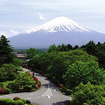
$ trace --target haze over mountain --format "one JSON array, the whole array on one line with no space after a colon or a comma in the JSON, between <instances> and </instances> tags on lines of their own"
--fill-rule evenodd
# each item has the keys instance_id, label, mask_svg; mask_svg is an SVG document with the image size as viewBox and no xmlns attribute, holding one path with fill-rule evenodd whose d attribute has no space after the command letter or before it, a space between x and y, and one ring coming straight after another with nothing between
<instances>
[{"instance_id":1,"label":"haze over mountain","mask_svg":"<svg viewBox=\"0 0 105 105\"><path fill-rule=\"evenodd\" d=\"M87 29L79 25L73 21L68 18L64 17L60 17L56 18L38 27L32 29L28 31L23 33L9 38L10 42L14 48L28 48L32 47L37 48L47 48L51 45L53 44L57 45L62 44L70 44L74 46L75 45L81 45L85 44L91 40L95 41L96 43L99 42L105 42L105 34L104 34Z\"/></svg>"}]
</instances>

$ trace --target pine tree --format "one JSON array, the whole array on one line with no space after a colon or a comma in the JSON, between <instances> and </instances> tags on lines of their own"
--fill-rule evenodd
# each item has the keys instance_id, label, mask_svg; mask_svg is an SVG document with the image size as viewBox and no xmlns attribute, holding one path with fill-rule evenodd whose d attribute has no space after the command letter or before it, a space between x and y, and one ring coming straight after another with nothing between
<instances>
[{"instance_id":1,"label":"pine tree","mask_svg":"<svg viewBox=\"0 0 105 105\"><path fill-rule=\"evenodd\" d=\"M8 63L12 62L13 56L13 54L11 52L13 51L10 45L9 44L9 40L7 40L7 39L3 34L0 38L0 66L2 66L2 64L7 63Z\"/></svg>"}]
</instances>

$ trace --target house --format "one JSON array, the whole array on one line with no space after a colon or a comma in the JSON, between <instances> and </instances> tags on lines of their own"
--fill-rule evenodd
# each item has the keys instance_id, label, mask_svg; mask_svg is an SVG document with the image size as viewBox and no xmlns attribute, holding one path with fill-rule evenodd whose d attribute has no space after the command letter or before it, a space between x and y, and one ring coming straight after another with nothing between
<instances>
[{"instance_id":1,"label":"house","mask_svg":"<svg viewBox=\"0 0 105 105\"><path fill-rule=\"evenodd\" d=\"M17 58L24 60L26 60L26 54L19 53L15 52L12 52L13 54L17 56Z\"/></svg>"}]
</instances>

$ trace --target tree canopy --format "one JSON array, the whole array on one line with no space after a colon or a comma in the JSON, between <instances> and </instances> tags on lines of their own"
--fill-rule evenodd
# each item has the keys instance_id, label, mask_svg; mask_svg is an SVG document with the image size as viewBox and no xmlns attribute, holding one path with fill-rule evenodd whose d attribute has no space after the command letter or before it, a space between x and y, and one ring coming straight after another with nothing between
<instances>
[{"instance_id":1,"label":"tree canopy","mask_svg":"<svg viewBox=\"0 0 105 105\"><path fill-rule=\"evenodd\" d=\"M70 103L72 103L69 105L105 105L105 96L104 98L105 94L105 85L92 85L89 81L85 86L82 82L77 88L76 86L76 93L75 91L74 96Z\"/></svg>"},{"instance_id":2,"label":"tree canopy","mask_svg":"<svg viewBox=\"0 0 105 105\"><path fill-rule=\"evenodd\" d=\"M31 59L35 56L37 56L38 52L39 51L34 48L31 48L27 50L26 51L27 56L25 56L29 59Z\"/></svg>"},{"instance_id":3,"label":"tree canopy","mask_svg":"<svg viewBox=\"0 0 105 105\"><path fill-rule=\"evenodd\" d=\"M65 73L67 70L69 66L70 65L76 62L77 61L81 61L86 62L95 61L98 59L94 57L81 50L72 50L68 52L60 52L55 55L50 64L48 68L48 69L51 74L53 74L54 77L58 77L56 78L60 81L63 81L62 77Z\"/></svg>"},{"instance_id":4,"label":"tree canopy","mask_svg":"<svg viewBox=\"0 0 105 105\"><path fill-rule=\"evenodd\" d=\"M74 88L80 84L81 82L85 84L88 82L92 82L91 83L96 85L96 84L98 85L103 83L105 76L105 71L103 69L99 69L98 63L94 61L86 62L78 61L74 63L75 64L70 65L64 76L65 81L65 85L69 88Z\"/></svg>"}]
</instances>

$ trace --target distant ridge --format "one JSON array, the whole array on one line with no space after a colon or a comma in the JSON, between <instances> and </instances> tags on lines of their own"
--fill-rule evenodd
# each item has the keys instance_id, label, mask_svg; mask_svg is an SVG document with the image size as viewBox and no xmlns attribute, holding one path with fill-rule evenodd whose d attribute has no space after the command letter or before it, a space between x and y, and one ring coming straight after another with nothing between
<instances>
[{"instance_id":1,"label":"distant ridge","mask_svg":"<svg viewBox=\"0 0 105 105\"><path fill-rule=\"evenodd\" d=\"M69 43L74 46L75 45L81 45L85 44L91 40L95 41L96 42L105 42L105 34L99 33L85 28L77 24L77 23L66 17L60 17L56 18L46 23L41 25L41 26L31 29L28 31L23 33L9 38L10 42L10 44L12 44L14 48L28 48L32 47L37 48L48 48L49 46L53 44L58 45L64 43L62 44L67 44Z\"/></svg>"}]
</instances>

